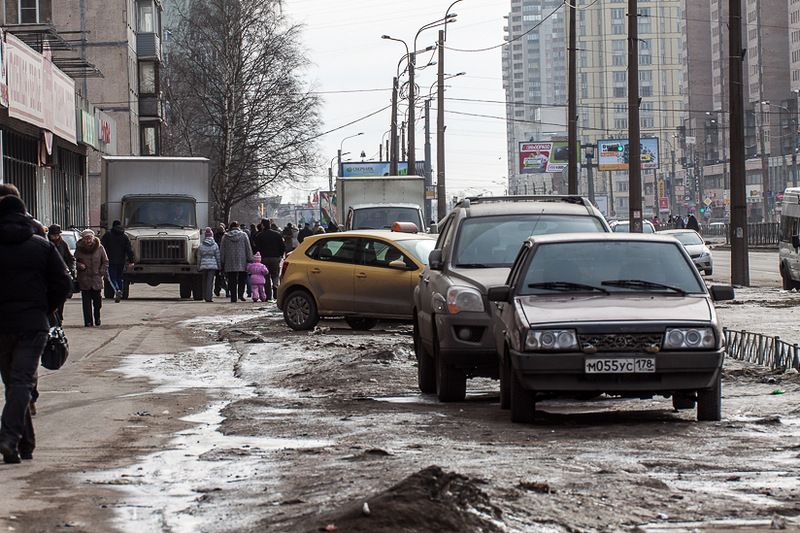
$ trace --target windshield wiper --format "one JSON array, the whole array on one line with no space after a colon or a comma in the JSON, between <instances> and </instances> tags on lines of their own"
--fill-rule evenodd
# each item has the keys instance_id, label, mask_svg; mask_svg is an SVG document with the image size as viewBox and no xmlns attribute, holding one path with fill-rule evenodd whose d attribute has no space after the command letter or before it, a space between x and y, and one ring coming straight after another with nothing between
<instances>
[{"instance_id":1,"label":"windshield wiper","mask_svg":"<svg viewBox=\"0 0 800 533\"><path fill-rule=\"evenodd\" d=\"M455 264L456 268L492 268L492 266L486 264L476 263L458 263L460 264Z\"/></svg>"},{"instance_id":2,"label":"windshield wiper","mask_svg":"<svg viewBox=\"0 0 800 533\"><path fill-rule=\"evenodd\" d=\"M580 291L594 291L601 292L605 294L610 294L608 290L596 286L585 284L560 281L558 282L545 282L528 284L528 288L550 290L567 292Z\"/></svg>"},{"instance_id":3,"label":"windshield wiper","mask_svg":"<svg viewBox=\"0 0 800 533\"><path fill-rule=\"evenodd\" d=\"M626 280L607 280L602 282L602 285L607 286L636 289L649 290L668 290L685 296L687 293L684 289L660 283L637 279L628 279Z\"/></svg>"}]
</instances>

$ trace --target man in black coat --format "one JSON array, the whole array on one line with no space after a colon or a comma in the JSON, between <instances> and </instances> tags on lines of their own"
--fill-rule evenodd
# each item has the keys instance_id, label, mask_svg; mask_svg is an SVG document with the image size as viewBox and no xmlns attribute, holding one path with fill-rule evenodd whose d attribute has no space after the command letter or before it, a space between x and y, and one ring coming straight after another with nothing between
<instances>
[{"instance_id":1,"label":"man in black coat","mask_svg":"<svg viewBox=\"0 0 800 533\"><path fill-rule=\"evenodd\" d=\"M38 235L21 199L7 195L0 202L0 313L0 375L5 386L5 403L0 421L0 452L5 463L19 463L21 459L31 459L35 441L30 410L31 397L35 384L35 376L50 328L49 318L66 299L72 288L72 283L63 260L53 244Z\"/></svg>"},{"instance_id":2,"label":"man in black coat","mask_svg":"<svg viewBox=\"0 0 800 533\"><path fill-rule=\"evenodd\" d=\"M268 299L277 299L277 293L280 277L281 261L286 250L283 238L280 232L267 226L254 238L257 251L261 254L262 263L268 267L271 286L271 298L268 290Z\"/></svg>"},{"instance_id":3,"label":"man in black coat","mask_svg":"<svg viewBox=\"0 0 800 533\"><path fill-rule=\"evenodd\" d=\"M109 260L108 276L112 283L112 287L105 285L105 297L109 298L113 297L118 303L121 298L123 286L123 274L126 263L132 264L134 260L134 255L131 243L122 226L120 220L115 220L112 225L112 229L104 234L101 239L101 243L105 249Z\"/></svg>"},{"instance_id":4,"label":"man in black coat","mask_svg":"<svg viewBox=\"0 0 800 533\"><path fill-rule=\"evenodd\" d=\"M303 228L299 231L298 238L298 242L302 243L306 237L313 235L313 231L311 230L310 225L309 223L305 223Z\"/></svg>"}]
</instances>

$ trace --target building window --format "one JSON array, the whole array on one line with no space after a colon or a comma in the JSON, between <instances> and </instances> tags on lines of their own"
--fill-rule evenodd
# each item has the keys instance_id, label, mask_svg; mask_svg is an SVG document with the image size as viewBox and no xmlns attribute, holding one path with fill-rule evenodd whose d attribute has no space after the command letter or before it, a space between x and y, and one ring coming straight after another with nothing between
<instances>
[{"instance_id":1,"label":"building window","mask_svg":"<svg viewBox=\"0 0 800 533\"><path fill-rule=\"evenodd\" d=\"M156 33L159 31L158 16L158 12L154 3L152 0L139 2L138 9L138 33Z\"/></svg>"},{"instance_id":2,"label":"building window","mask_svg":"<svg viewBox=\"0 0 800 533\"><path fill-rule=\"evenodd\" d=\"M157 94L157 78L158 80L156 64L153 62L143 62L145 61L139 63L139 95L153 95Z\"/></svg>"},{"instance_id":3,"label":"building window","mask_svg":"<svg viewBox=\"0 0 800 533\"><path fill-rule=\"evenodd\" d=\"M141 128L141 155L146 156L153 156L158 155L158 128L154 125L143 125Z\"/></svg>"},{"instance_id":4,"label":"building window","mask_svg":"<svg viewBox=\"0 0 800 533\"><path fill-rule=\"evenodd\" d=\"M39 0L19 0L19 4L20 22L24 24L29 23L39 23Z\"/></svg>"}]
</instances>

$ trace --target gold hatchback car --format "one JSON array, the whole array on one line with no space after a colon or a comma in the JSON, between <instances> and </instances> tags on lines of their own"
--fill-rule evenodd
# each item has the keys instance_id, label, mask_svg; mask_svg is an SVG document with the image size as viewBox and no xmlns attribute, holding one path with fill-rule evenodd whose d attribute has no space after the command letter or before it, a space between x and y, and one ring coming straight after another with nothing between
<instances>
[{"instance_id":1,"label":"gold hatchback car","mask_svg":"<svg viewBox=\"0 0 800 533\"><path fill-rule=\"evenodd\" d=\"M357 330L367 330L375 326L378 319L412 320L413 292L436 242L434 237L424 234L406 231L384 230L363 230L309 236L285 260L281 276L277 304L283 312L286 323L295 330L313 329L321 317L343 316L350 327Z\"/></svg>"}]
</instances>

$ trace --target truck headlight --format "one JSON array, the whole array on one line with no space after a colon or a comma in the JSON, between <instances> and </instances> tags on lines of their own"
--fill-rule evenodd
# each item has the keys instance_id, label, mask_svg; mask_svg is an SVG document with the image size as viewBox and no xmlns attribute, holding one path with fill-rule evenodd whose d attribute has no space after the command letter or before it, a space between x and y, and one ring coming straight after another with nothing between
<instances>
[{"instance_id":1,"label":"truck headlight","mask_svg":"<svg viewBox=\"0 0 800 533\"><path fill-rule=\"evenodd\" d=\"M578 350L578 344L577 335L575 330L539 330L533 329L528 331L525 341L525 349L531 351L573 351Z\"/></svg>"},{"instance_id":2,"label":"truck headlight","mask_svg":"<svg viewBox=\"0 0 800 533\"><path fill-rule=\"evenodd\" d=\"M463 312L483 312L485 309L482 295L478 290L467 287L456 287L448 288L447 297L447 306L449 314L457 314Z\"/></svg>"},{"instance_id":3,"label":"truck headlight","mask_svg":"<svg viewBox=\"0 0 800 533\"><path fill-rule=\"evenodd\" d=\"M716 345L716 337L713 328L671 328L666 330L663 346L664 350L683 350L706 349L713 349Z\"/></svg>"}]
</instances>

